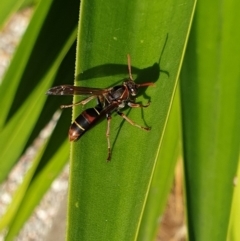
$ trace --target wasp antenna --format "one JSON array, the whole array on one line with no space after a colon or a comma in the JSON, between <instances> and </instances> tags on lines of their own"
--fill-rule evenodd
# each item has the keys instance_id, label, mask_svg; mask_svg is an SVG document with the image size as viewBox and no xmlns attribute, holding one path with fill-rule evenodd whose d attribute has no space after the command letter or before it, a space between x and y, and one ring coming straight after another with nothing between
<instances>
[{"instance_id":1,"label":"wasp antenna","mask_svg":"<svg viewBox=\"0 0 240 241\"><path fill-rule=\"evenodd\" d=\"M128 69L129 73L129 77L133 82L133 78L131 72L131 59L129 54L127 54L128 62Z\"/></svg>"}]
</instances>

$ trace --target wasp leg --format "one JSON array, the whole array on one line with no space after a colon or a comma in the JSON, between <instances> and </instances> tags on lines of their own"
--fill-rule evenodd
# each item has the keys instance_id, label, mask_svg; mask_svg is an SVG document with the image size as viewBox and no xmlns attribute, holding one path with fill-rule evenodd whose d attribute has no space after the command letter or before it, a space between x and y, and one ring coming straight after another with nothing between
<instances>
[{"instance_id":1,"label":"wasp leg","mask_svg":"<svg viewBox=\"0 0 240 241\"><path fill-rule=\"evenodd\" d=\"M148 127L144 127L137 124L126 116L124 113L117 111L118 116L119 115L127 121L132 125L144 130L148 131L152 128Z\"/></svg>"},{"instance_id":2,"label":"wasp leg","mask_svg":"<svg viewBox=\"0 0 240 241\"><path fill-rule=\"evenodd\" d=\"M60 109L67 108L68 108L79 105L83 105L83 106L93 99L97 98L97 96L93 95L88 97L87 98L75 103L68 105L63 105L59 106L62 108Z\"/></svg>"},{"instance_id":3,"label":"wasp leg","mask_svg":"<svg viewBox=\"0 0 240 241\"><path fill-rule=\"evenodd\" d=\"M151 102L149 101L146 105L134 103L132 102L128 102L128 106L133 108L142 107L148 107L149 106Z\"/></svg>"},{"instance_id":4,"label":"wasp leg","mask_svg":"<svg viewBox=\"0 0 240 241\"><path fill-rule=\"evenodd\" d=\"M111 159L111 152L110 137L110 128L111 116L107 114L106 116L107 118L107 129L106 133L108 148L108 154L107 161L109 162Z\"/></svg>"}]
</instances>

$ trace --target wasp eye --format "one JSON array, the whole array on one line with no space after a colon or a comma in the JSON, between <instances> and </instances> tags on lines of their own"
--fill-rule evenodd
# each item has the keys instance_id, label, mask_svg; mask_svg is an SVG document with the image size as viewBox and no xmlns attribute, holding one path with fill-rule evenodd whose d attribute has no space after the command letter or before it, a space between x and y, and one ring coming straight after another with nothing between
<instances>
[{"instance_id":1,"label":"wasp eye","mask_svg":"<svg viewBox=\"0 0 240 241\"><path fill-rule=\"evenodd\" d=\"M131 88L131 95L134 96L135 96L137 91L135 90L137 89Z\"/></svg>"}]
</instances>

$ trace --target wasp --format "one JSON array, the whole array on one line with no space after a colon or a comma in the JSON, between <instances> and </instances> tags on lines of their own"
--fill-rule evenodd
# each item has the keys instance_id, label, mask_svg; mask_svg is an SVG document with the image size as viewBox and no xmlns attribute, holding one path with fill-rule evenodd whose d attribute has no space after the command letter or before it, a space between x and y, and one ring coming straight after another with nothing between
<instances>
[{"instance_id":1,"label":"wasp","mask_svg":"<svg viewBox=\"0 0 240 241\"><path fill-rule=\"evenodd\" d=\"M128 67L129 77L123 81L122 85L119 85L112 87L104 89L100 88L94 88L77 86L67 85L62 85L53 87L47 91L46 95L86 95L86 98L78 102L74 103L70 105L61 105L61 108L67 108L72 107L78 105L83 105L83 106L93 99L97 99L97 104L95 107L86 109L74 120L69 129L69 133L68 133L70 141L77 141L80 137L97 123L105 116L107 120L107 125L106 136L107 140L108 152L107 161L110 161L111 157L110 132L110 127L111 117L112 113L116 113L132 125L149 132L150 127L144 127L139 125L130 119L123 113L120 110L126 106L133 108L140 107L147 107L150 105L150 101L145 105L136 103L136 97L138 90L138 88L143 87L153 86L155 84L152 82L148 82L140 84L135 83L132 76L131 71L131 66L130 55L127 55L128 61Z\"/></svg>"}]
</instances>

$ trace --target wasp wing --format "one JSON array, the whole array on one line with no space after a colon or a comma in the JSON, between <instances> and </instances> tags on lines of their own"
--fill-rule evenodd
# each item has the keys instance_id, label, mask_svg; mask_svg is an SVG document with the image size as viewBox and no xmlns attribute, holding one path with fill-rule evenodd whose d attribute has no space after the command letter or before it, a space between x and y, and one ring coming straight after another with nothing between
<instances>
[{"instance_id":1,"label":"wasp wing","mask_svg":"<svg viewBox=\"0 0 240 241\"><path fill-rule=\"evenodd\" d=\"M60 86L56 86L49 89L46 93L48 95L97 95L101 95L108 92L112 88L104 89L98 88L84 87L69 85L62 85Z\"/></svg>"}]
</instances>

